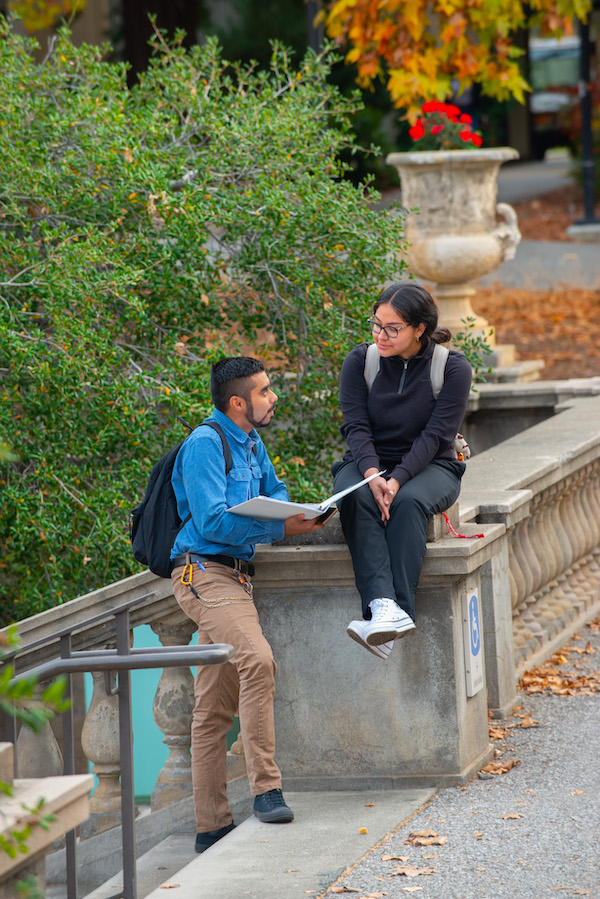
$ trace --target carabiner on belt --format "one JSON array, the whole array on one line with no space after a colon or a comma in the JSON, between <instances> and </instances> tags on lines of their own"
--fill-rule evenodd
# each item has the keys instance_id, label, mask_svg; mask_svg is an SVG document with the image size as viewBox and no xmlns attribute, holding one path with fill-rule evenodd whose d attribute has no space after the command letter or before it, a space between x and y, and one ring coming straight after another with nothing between
<instances>
[{"instance_id":1,"label":"carabiner on belt","mask_svg":"<svg viewBox=\"0 0 600 899\"><path fill-rule=\"evenodd\" d=\"M186 563L183 568L180 580L183 585L188 587L196 598L200 599L199 595L193 586L192 582L193 574L193 564L190 560L189 552L186 556Z\"/></svg>"}]
</instances>

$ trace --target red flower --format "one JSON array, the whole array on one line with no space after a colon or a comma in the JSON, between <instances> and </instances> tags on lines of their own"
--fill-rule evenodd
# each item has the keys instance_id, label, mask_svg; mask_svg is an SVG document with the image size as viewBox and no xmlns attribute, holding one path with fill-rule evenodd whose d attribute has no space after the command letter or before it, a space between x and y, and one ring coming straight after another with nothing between
<instances>
[{"instance_id":1,"label":"red flower","mask_svg":"<svg viewBox=\"0 0 600 899\"><path fill-rule=\"evenodd\" d=\"M450 104L446 104L443 111L450 117L457 117L461 114L459 108L454 105Z\"/></svg>"},{"instance_id":2,"label":"red flower","mask_svg":"<svg viewBox=\"0 0 600 899\"><path fill-rule=\"evenodd\" d=\"M444 107L444 104L437 101L428 101L422 105L422 109L423 113L435 112L442 111Z\"/></svg>"},{"instance_id":3,"label":"red flower","mask_svg":"<svg viewBox=\"0 0 600 899\"><path fill-rule=\"evenodd\" d=\"M471 134L471 140L475 147L481 147L482 143L482 137L479 133L475 132Z\"/></svg>"},{"instance_id":4,"label":"red flower","mask_svg":"<svg viewBox=\"0 0 600 899\"><path fill-rule=\"evenodd\" d=\"M409 134L412 139L416 141L424 137L425 131L421 119L419 119L414 126L409 129Z\"/></svg>"},{"instance_id":5,"label":"red flower","mask_svg":"<svg viewBox=\"0 0 600 899\"><path fill-rule=\"evenodd\" d=\"M462 130L459 134L460 139L464 141L465 142L471 142L475 135L468 129Z\"/></svg>"},{"instance_id":6,"label":"red flower","mask_svg":"<svg viewBox=\"0 0 600 899\"><path fill-rule=\"evenodd\" d=\"M472 124L472 120L473 121L471 116L465 113L464 113L459 117L458 121L461 123L468 124Z\"/></svg>"},{"instance_id":7,"label":"red flower","mask_svg":"<svg viewBox=\"0 0 600 899\"><path fill-rule=\"evenodd\" d=\"M432 134L436 134L441 132L445 129L443 124L437 124L432 126L431 131Z\"/></svg>"}]
</instances>

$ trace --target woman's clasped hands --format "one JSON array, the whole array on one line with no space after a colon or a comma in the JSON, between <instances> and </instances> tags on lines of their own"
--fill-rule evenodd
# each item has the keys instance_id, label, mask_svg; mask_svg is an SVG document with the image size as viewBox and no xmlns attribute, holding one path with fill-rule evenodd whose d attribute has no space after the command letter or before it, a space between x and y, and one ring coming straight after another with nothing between
<instances>
[{"instance_id":1,"label":"woman's clasped hands","mask_svg":"<svg viewBox=\"0 0 600 899\"><path fill-rule=\"evenodd\" d=\"M394 478L390 478L386 480L382 475L369 482L369 486L379 509L381 513L381 520L385 523L390 519L390 508L394 498L400 488L398 481ZM365 474L365 478L374 473L377 469L370 469Z\"/></svg>"}]
</instances>

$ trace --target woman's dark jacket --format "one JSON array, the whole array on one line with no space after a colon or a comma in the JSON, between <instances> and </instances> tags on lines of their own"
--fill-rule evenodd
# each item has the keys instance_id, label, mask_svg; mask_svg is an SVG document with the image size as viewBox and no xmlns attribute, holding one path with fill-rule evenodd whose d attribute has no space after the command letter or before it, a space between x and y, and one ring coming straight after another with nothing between
<instances>
[{"instance_id":1,"label":"woman's dark jacket","mask_svg":"<svg viewBox=\"0 0 600 899\"><path fill-rule=\"evenodd\" d=\"M364 377L365 358L368 344L360 344L349 353L342 366L340 381L340 398L343 420L341 432L349 447L344 459L353 459L361 473L372 467L383 468L402 485L421 471L434 459L455 459L454 438L461 425L466 408L472 377L471 367L462 353L450 349L445 369L444 383L437 399L433 397L430 372L434 343L429 341L418 354L405 361L401 357L380 358L380 369L369 392Z\"/></svg>"}]
</instances>

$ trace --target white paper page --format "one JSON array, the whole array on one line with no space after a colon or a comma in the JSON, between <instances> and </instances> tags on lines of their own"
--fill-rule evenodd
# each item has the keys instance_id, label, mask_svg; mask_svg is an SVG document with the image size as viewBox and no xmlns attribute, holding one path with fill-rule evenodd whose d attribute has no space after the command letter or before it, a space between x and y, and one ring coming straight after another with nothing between
<instances>
[{"instance_id":1,"label":"white paper page","mask_svg":"<svg viewBox=\"0 0 600 899\"><path fill-rule=\"evenodd\" d=\"M369 482L375 478L384 474L386 470L382 470L373 474L361 481L333 495L321 503L318 508L322 511L324 511L328 508L346 495L350 493L359 487Z\"/></svg>"},{"instance_id":2,"label":"white paper page","mask_svg":"<svg viewBox=\"0 0 600 899\"><path fill-rule=\"evenodd\" d=\"M383 473L379 472L335 494L319 504L299 503L263 496L259 496L232 507L228 511L246 517L250 517L260 520L284 520L295 515L304 514L306 519L313 519L324 513L339 499Z\"/></svg>"},{"instance_id":3,"label":"white paper page","mask_svg":"<svg viewBox=\"0 0 600 899\"><path fill-rule=\"evenodd\" d=\"M228 511L247 517L255 518L257 520L284 520L298 514L304 514L306 519L313 519L324 513L318 505L296 503L263 496L259 496L232 507Z\"/></svg>"}]
</instances>

